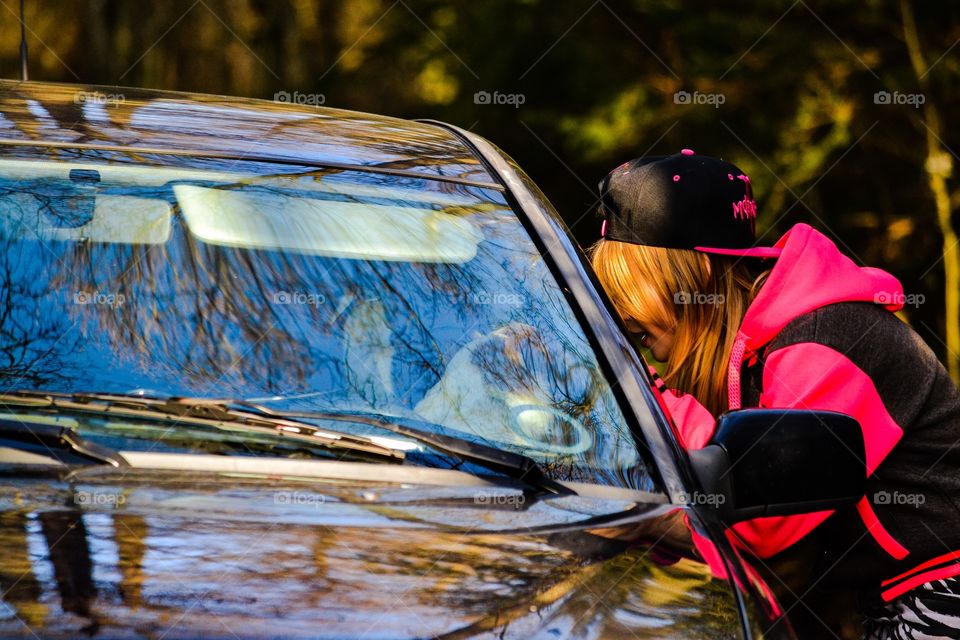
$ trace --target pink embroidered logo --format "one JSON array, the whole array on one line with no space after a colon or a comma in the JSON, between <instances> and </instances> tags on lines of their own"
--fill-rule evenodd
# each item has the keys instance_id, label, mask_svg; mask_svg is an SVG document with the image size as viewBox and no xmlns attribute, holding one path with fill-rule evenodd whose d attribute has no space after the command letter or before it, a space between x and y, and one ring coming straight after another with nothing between
<instances>
[{"instance_id":1,"label":"pink embroidered logo","mask_svg":"<svg viewBox=\"0 0 960 640\"><path fill-rule=\"evenodd\" d=\"M755 222L757 215L757 208L755 200L753 199L752 188L749 177L743 174L735 176L744 182L745 186L745 194L742 200L732 203L734 217L739 220L750 220L751 231L755 233Z\"/></svg>"}]
</instances>

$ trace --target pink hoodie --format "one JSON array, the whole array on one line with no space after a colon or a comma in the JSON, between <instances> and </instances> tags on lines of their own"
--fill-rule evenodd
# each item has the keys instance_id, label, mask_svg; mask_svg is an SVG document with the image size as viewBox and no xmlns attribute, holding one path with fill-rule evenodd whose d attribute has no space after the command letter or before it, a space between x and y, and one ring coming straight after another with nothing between
<instances>
[{"instance_id":1,"label":"pink hoodie","mask_svg":"<svg viewBox=\"0 0 960 640\"><path fill-rule=\"evenodd\" d=\"M860 301L880 304L892 312L903 307L903 288L897 279L880 269L860 267L841 253L830 239L806 224L796 224L774 244L781 253L765 283L747 311L732 348L728 365L728 400L731 411L741 407L741 370L745 361L755 358L791 321L807 313L834 303ZM759 402L760 407L833 410L857 417L864 431L868 475L872 473L903 435L901 427L890 417L870 377L839 352L818 343L806 342L779 348L764 360L762 390ZM759 518L734 525L728 533L735 544L765 558L789 547L823 522L833 512L825 511L795 516ZM673 420L679 440L688 449L702 448L711 439L715 424L714 417L689 394L676 396L657 381L657 386ZM856 507L869 532L890 555L901 560L908 552L882 528L866 497ZM711 553L706 542L694 534L694 540L706 555Z\"/></svg>"},{"instance_id":2,"label":"pink hoodie","mask_svg":"<svg viewBox=\"0 0 960 640\"><path fill-rule=\"evenodd\" d=\"M774 247L780 249L781 253L766 282L747 311L732 349L728 369L729 406L731 410L741 407L740 386L740 371L744 355L755 352L768 343L792 320L806 313L833 303L859 301L879 303L891 311L902 309L903 289L899 281L887 272L871 267L860 267L840 252L830 239L806 224L798 223L778 240Z\"/></svg>"}]
</instances>

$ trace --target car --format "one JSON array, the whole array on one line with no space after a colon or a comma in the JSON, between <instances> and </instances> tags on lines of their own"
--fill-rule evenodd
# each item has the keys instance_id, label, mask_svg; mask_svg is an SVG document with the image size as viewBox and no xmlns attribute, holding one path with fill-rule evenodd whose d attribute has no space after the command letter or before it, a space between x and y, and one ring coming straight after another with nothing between
<instances>
[{"instance_id":1,"label":"car","mask_svg":"<svg viewBox=\"0 0 960 640\"><path fill-rule=\"evenodd\" d=\"M849 504L863 492L862 439L855 421L833 414L745 409L722 417L711 445L685 453L649 372L555 210L517 163L478 135L448 124L249 99L107 87L3 81L0 93L0 542L0 636L11 637L609 638L792 638L790 619L765 582L724 533L732 522L761 515L798 513ZM670 535L680 516L715 554L711 563ZM830 470L820 485L799 482L814 457ZM805 434L830 429L826 442Z\"/></svg>"}]
</instances>

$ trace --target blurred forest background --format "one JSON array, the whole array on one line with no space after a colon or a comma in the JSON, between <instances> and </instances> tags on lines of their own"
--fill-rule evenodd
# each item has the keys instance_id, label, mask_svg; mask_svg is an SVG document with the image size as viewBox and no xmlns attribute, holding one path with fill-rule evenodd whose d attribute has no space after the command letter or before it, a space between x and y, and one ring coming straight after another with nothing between
<instances>
[{"instance_id":1,"label":"blurred forest background","mask_svg":"<svg viewBox=\"0 0 960 640\"><path fill-rule=\"evenodd\" d=\"M960 126L952 118L960 106L960 3L863 0L739 0L729 3L631 0L487 0L480 2L438 0L26 0L31 79L171 89L272 99L283 91L289 99L405 117L441 119L481 133L514 157L544 190L584 246L598 239L598 224L594 216L596 183L608 170L629 158L649 153L674 153L684 146L733 161L751 176L761 211L760 231L770 243L795 222L805 221L828 233L855 261L888 269L902 280L907 296L904 316L960 378L960 247L960 185L955 166L960 145ZM19 78L19 8L14 0L0 0L0 74Z\"/></svg>"}]
</instances>

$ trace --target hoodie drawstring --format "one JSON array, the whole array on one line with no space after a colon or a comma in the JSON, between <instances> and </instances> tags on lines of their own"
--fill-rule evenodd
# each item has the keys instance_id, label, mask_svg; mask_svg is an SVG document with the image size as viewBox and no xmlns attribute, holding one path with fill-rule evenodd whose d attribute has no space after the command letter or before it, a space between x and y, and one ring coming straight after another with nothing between
<instances>
[{"instance_id":1,"label":"hoodie drawstring","mask_svg":"<svg viewBox=\"0 0 960 640\"><path fill-rule=\"evenodd\" d=\"M731 349L728 367L728 410L741 409L741 384L740 373L748 337L739 332L736 335L734 343Z\"/></svg>"}]
</instances>

